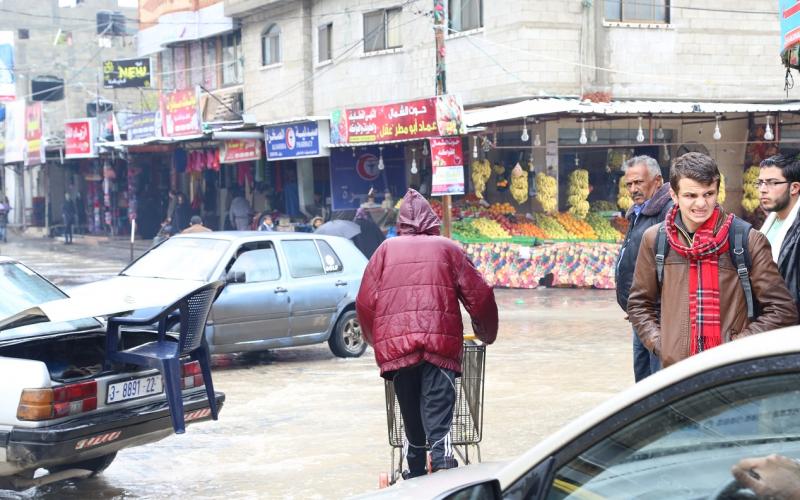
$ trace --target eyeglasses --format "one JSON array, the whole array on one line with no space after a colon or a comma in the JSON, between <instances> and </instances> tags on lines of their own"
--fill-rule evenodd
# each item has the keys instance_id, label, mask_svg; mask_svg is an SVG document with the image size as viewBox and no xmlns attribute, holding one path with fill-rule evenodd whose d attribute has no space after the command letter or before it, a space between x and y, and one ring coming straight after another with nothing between
<instances>
[{"instance_id":1,"label":"eyeglasses","mask_svg":"<svg viewBox=\"0 0 800 500\"><path fill-rule=\"evenodd\" d=\"M791 183L788 181L779 181L775 179L768 179L766 180L759 180L752 182L752 186L756 188L760 188L765 185L767 188L772 188L778 185Z\"/></svg>"}]
</instances>

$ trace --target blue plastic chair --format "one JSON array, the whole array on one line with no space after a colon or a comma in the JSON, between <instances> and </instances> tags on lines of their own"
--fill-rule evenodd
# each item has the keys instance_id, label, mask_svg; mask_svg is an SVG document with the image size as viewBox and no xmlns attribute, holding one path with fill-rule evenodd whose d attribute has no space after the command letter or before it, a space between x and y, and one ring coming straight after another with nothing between
<instances>
[{"instance_id":1,"label":"blue plastic chair","mask_svg":"<svg viewBox=\"0 0 800 500\"><path fill-rule=\"evenodd\" d=\"M218 414L210 367L210 356L204 333L208 317L213 303L224 285L224 281L217 281L200 287L177 301L154 316L146 318L122 317L113 317L108 320L107 328L106 351L107 363L119 362L160 370L162 376L170 410L172 423L176 434L185 433L185 426L181 385L181 358L187 356L199 362L205 386L212 418L217 421ZM135 326L144 327L158 323L158 339L126 350L118 350L121 326ZM180 325L178 339L167 335L167 332L178 321Z\"/></svg>"}]
</instances>

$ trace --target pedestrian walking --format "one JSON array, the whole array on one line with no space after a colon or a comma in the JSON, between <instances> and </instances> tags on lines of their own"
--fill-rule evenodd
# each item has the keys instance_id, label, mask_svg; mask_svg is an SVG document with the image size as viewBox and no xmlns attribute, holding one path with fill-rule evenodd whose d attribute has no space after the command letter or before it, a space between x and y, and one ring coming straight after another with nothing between
<instances>
[{"instance_id":1,"label":"pedestrian walking","mask_svg":"<svg viewBox=\"0 0 800 500\"><path fill-rule=\"evenodd\" d=\"M62 218L64 226L64 244L73 244L73 226L74 226L77 213L75 204L69 192L65 193L62 208Z\"/></svg>"},{"instance_id":2,"label":"pedestrian walking","mask_svg":"<svg viewBox=\"0 0 800 500\"><path fill-rule=\"evenodd\" d=\"M188 227L190 218L190 207L183 192L178 192L176 196L176 201L171 224L176 232L179 232Z\"/></svg>"},{"instance_id":3,"label":"pedestrian walking","mask_svg":"<svg viewBox=\"0 0 800 500\"><path fill-rule=\"evenodd\" d=\"M351 238L356 247L369 259L385 239L385 236L366 209L358 208L353 222L359 225L360 232Z\"/></svg>"},{"instance_id":4,"label":"pedestrian walking","mask_svg":"<svg viewBox=\"0 0 800 500\"><path fill-rule=\"evenodd\" d=\"M241 231L248 230L251 214L251 208L241 191L237 190L234 194L229 211L229 219L234 229Z\"/></svg>"},{"instance_id":5,"label":"pedestrian walking","mask_svg":"<svg viewBox=\"0 0 800 500\"><path fill-rule=\"evenodd\" d=\"M756 184L760 194L761 208L769 214L760 231L765 234L771 245L773 261L775 261L799 312L800 310L800 223L798 216L800 192L800 162L794 157L775 155L760 162L759 178Z\"/></svg>"},{"instance_id":6,"label":"pedestrian walking","mask_svg":"<svg viewBox=\"0 0 800 500\"><path fill-rule=\"evenodd\" d=\"M498 327L498 313L492 288L488 285L461 248L449 239L439 236L440 222L426 200L416 191L409 189L405 196L398 223L400 236L387 241L378 248L367 265L356 302L357 313L365 340L374 347L376 360L382 377L392 380L404 423L408 449L406 455L409 467L409 478L426 474L426 445L430 448L432 471L456 467L449 438L456 396L455 379L461 372L463 329L459 304L460 299L472 319L473 330L484 343L490 344L495 340Z\"/></svg>"},{"instance_id":7,"label":"pedestrian walking","mask_svg":"<svg viewBox=\"0 0 800 500\"><path fill-rule=\"evenodd\" d=\"M204 225L201 217L197 215L193 215L190 220L189 226L181 231L182 234L187 234L207 232L211 232L212 230Z\"/></svg>"},{"instance_id":8,"label":"pedestrian walking","mask_svg":"<svg viewBox=\"0 0 800 500\"><path fill-rule=\"evenodd\" d=\"M0 238L4 243L7 242L7 227L9 215L11 208L8 198L4 195L0 200Z\"/></svg>"},{"instance_id":9,"label":"pedestrian walking","mask_svg":"<svg viewBox=\"0 0 800 500\"><path fill-rule=\"evenodd\" d=\"M623 168L625 174L624 181L634 203L627 211L628 229L618 255L615 270L617 302L623 310L627 312L628 296L633 278L638 253L644 232L650 227L664 221L673 204L669 191L669 185L664 183L660 166L654 158L642 155L628 160ZM659 370L660 364L657 356L643 345L634 328L633 333L633 362L634 376L636 383Z\"/></svg>"},{"instance_id":10,"label":"pedestrian walking","mask_svg":"<svg viewBox=\"0 0 800 500\"><path fill-rule=\"evenodd\" d=\"M633 281L628 300L628 315L643 344L660 358L662 366L666 367L695 354L741 337L795 324L797 320L797 310L772 258L769 242L761 232L751 230L744 237L744 250L750 257L748 286L757 305L757 314L750 318L745 290L730 251L730 232L732 227L742 225L733 214L727 214L717 203L720 175L715 161L706 154L688 153L677 159L670 173L670 193L675 205L668 214L665 222L650 228L644 233L637 259ZM660 232L664 233L668 247L661 263L656 259L656 241Z\"/></svg>"}]
</instances>

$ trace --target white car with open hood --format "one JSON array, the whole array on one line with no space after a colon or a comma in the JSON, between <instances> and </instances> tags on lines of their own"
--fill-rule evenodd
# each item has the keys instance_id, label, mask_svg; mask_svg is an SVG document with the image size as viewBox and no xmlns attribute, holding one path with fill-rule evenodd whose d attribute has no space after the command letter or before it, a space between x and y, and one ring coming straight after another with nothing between
<instances>
[{"instance_id":1,"label":"white car with open hood","mask_svg":"<svg viewBox=\"0 0 800 500\"><path fill-rule=\"evenodd\" d=\"M157 441L172 434L173 430L162 378L158 371L105 363L105 325L101 319L141 308L165 307L171 302L160 297L161 302L129 304L125 301L72 299L47 280L19 262L0 256L0 420L0 489L22 489L64 479L85 477L100 472L112 462L118 450ZM209 419L211 415L199 363L186 360L183 364L181 382L186 424ZM155 340L155 331L127 331L123 337L127 348ZM173 302L199 286L195 283L171 291ZM221 408L225 398L219 391L216 395L217 406ZM38 469L47 469L47 475L34 474Z\"/></svg>"}]
</instances>

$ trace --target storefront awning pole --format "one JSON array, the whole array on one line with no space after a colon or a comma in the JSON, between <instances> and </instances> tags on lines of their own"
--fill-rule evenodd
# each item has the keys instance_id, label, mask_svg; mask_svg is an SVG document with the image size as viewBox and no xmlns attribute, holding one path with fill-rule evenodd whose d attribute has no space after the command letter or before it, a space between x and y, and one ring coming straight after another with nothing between
<instances>
[{"instance_id":1,"label":"storefront awning pole","mask_svg":"<svg viewBox=\"0 0 800 500\"><path fill-rule=\"evenodd\" d=\"M434 14L435 50L436 58L436 96L446 94L445 38L445 31L446 27L445 18L445 4L444 0L434 0L433 10ZM443 228L442 235L448 238L451 238L451 206L452 202L450 194L443 195Z\"/></svg>"}]
</instances>

